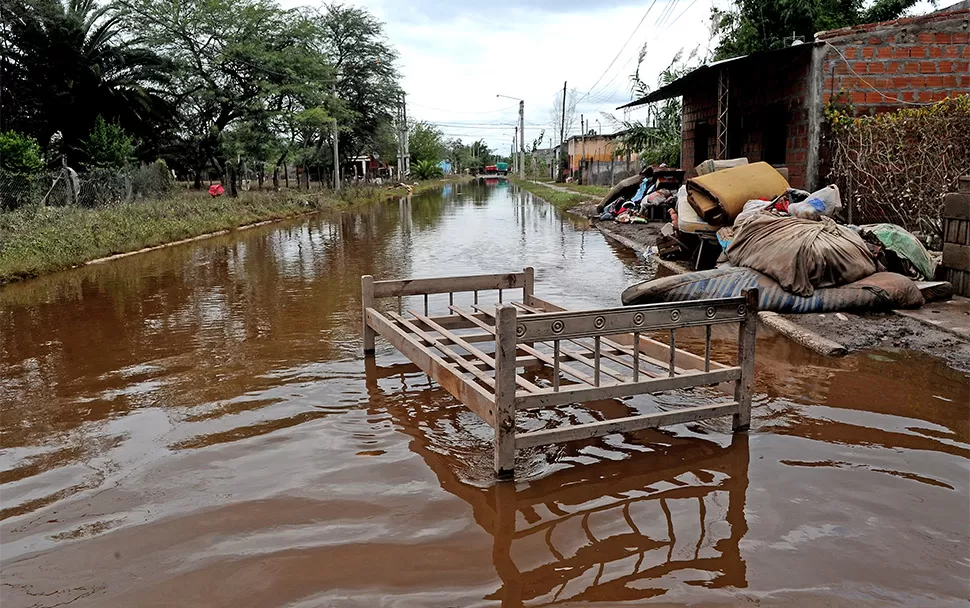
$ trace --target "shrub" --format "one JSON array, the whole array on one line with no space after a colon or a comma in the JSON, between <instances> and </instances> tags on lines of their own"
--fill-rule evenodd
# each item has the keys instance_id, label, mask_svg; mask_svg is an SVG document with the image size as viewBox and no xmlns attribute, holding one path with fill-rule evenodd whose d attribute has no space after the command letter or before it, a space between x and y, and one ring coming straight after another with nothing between
<instances>
[{"instance_id":1,"label":"shrub","mask_svg":"<svg viewBox=\"0 0 970 608\"><path fill-rule=\"evenodd\" d=\"M443 175L443 171L439 164L439 161L429 160L418 160L412 166L412 172L416 178L426 180L444 176Z\"/></svg>"},{"instance_id":2,"label":"shrub","mask_svg":"<svg viewBox=\"0 0 970 608\"><path fill-rule=\"evenodd\" d=\"M830 177L840 188L849 203L852 223L891 222L936 238L941 236L942 195L955 190L959 176L970 174L970 95L964 95L932 105L849 119L844 112L827 111L831 131L832 163Z\"/></svg>"},{"instance_id":3,"label":"shrub","mask_svg":"<svg viewBox=\"0 0 970 608\"><path fill-rule=\"evenodd\" d=\"M82 145L83 151L87 158L84 164L89 169L96 169L121 168L129 165L133 162L136 145L135 140L124 131L120 124L106 122L103 117L99 115L96 120L94 127Z\"/></svg>"},{"instance_id":4,"label":"shrub","mask_svg":"<svg viewBox=\"0 0 970 608\"><path fill-rule=\"evenodd\" d=\"M41 150L36 140L30 137L11 130L4 133L0 132L0 169L11 173L24 174L35 174L44 168L44 164Z\"/></svg>"}]
</instances>

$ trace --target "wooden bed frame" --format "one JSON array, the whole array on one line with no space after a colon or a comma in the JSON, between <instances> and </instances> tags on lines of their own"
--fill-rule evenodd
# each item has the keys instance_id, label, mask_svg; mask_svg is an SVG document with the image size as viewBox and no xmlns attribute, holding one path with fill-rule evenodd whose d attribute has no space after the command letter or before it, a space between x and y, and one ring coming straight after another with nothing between
<instances>
[{"instance_id":1,"label":"wooden bed frame","mask_svg":"<svg viewBox=\"0 0 970 608\"><path fill-rule=\"evenodd\" d=\"M746 430L749 426L757 319L758 290L749 290L740 297L578 311L568 311L534 296L534 269L526 268L523 272L491 275L376 281L369 275L362 276L363 339L365 356L373 357L378 333L495 430L495 471L499 478L514 476L515 449L519 449L732 415L734 431ZM516 433L515 412L713 384L735 382L733 401L523 433ZM737 365L729 366L711 360L711 327L720 324L739 324ZM702 357L676 347L676 328L706 327L705 353ZM448 294L447 315L429 316L430 295ZM403 312L403 297L423 296L423 314L413 309ZM398 298L398 312L376 308L375 299ZM469 306L455 306L456 294L473 297ZM536 368L551 373L551 382L538 382ZM508 291L521 291L521 301L504 301ZM651 338L650 333L668 331L668 343ZM487 305L479 299L497 291L497 302ZM517 370L531 370L528 377Z\"/></svg>"}]
</instances>

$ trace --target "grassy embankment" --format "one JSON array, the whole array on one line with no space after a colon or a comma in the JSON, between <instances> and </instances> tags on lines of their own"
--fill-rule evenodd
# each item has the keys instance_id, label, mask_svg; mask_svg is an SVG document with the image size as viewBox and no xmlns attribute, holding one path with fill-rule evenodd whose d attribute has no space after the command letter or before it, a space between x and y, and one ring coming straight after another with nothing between
<instances>
[{"instance_id":1,"label":"grassy embankment","mask_svg":"<svg viewBox=\"0 0 970 608\"><path fill-rule=\"evenodd\" d=\"M32 207L0 214L0 285L73 267L88 261L120 253L125 253L263 221L292 217L325 209L339 208L378 202L406 194L405 188L388 189L384 187L349 187L335 194L327 191L242 192L238 198L221 197L213 199L204 192L179 190L169 198L93 209L74 207ZM416 193L440 185L444 179L420 183L415 189Z\"/></svg>"},{"instance_id":2,"label":"grassy embankment","mask_svg":"<svg viewBox=\"0 0 970 608\"><path fill-rule=\"evenodd\" d=\"M584 203L599 199L609 191L609 187L599 186L585 186L574 184L555 184L558 189L526 180L513 179L512 181L525 190L530 192L562 210L566 210ZM562 188L569 190L569 192L562 192Z\"/></svg>"}]
</instances>

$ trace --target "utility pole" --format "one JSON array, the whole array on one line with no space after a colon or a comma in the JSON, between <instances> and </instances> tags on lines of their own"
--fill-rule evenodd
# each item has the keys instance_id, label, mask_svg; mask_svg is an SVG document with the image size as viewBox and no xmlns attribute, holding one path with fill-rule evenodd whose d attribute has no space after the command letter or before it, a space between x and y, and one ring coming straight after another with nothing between
<instances>
[{"instance_id":1,"label":"utility pole","mask_svg":"<svg viewBox=\"0 0 970 608\"><path fill-rule=\"evenodd\" d=\"M585 149L586 131L584 119L584 115L581 113L581 139L582 141L580 167L580 183L586 184L585 159Z\"/></svg>"},{"instance_id":2,"label":"utility pole","mask_svg":"<svg viewBox=\"0 0 970 608\"><path fill-rule=\"evenodd\" d=\"M556 165L555 170L558 177L560 163L559 154L559 150L565 143L564 136L565 138L565 121L567 86L567 81L564 81L562 107L560 142L560 146L557 150L556 157Z\"/></svg>"},{"instance_id":3,"label":"utility pole","mask_svg":"<svg viewBox=\"0 0 970 608\"><path fill-rule=\"evenodd\" d=\"M340 190L340 172L339 149L339 137L338 124L335 116L333 120L333 152L334 174L333 180L334 186L334 190ZM336 87L334 87L334 96L336 96Z\"/></svg>"},{"instance_id":4,"label":"utility pole","mask_svg":"<svg viewBox=\"0 0 970 608\"><path fill-rule=\"evenodd\" d=\"M397 161L397 177L398 181L403 181L403 138L402 113L401 106L398 104L396 116L395 126L397 145L397 153L396 157Z\"/></svg>"},{"instance_id":5,"label":"utility pole","mask_svg":"<svg viewBox=\"0 0 970 608\"><path fill-rule=\"evenodd\" d=\"M410 174L409 132L409 128L407 120L406 107L406 94L402 93L402 110L404 126L404 170L405 174Z\"/></svg>"},{"instance_id":6,"label":"utility pole","mask_svg":"<svg viewBox=\"0 0 970 608\"><path fill-rule=\"evenodd\" d=\"M511 158L510 159L512 167L512 172L517 174L518 170L518 165L516 156L515 152L515 148L519 137L519 128L517 125L515 129L515 134L513 138L512 147L510 154Z\"/></svg>"},{"instance_id":7,"label":"utility pole","mask_svg":"<svg viewBox=\"0 0 970 608\"><path fill-rule=\"evenodd\" d=\"M524 136L524 101L520 99L519 106L519 127L518 131L519 135L519 151L518 176L520 179L524 179L524 149L525 145Z\"/></svg>"}]
</instances>

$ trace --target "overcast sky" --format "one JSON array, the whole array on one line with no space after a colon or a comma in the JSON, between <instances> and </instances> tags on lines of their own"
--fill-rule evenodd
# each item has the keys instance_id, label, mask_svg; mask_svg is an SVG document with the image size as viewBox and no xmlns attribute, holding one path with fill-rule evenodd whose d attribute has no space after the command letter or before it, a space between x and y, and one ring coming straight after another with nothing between
<instances>
[{"instance_id":1,"label":"overcast sky","mask_svg":"<svg viewBox=\"0 0 970 608\"><path fill-rule=\"evenodd\" d=\"M701 56L707 54L709 19L713 0L600 0L508 0L502 1L438 0L355 0L351 3L367 8L385 23L389 39L399 52L410 118L438 123L447 137L459 137L467 143L483 137L495 151L508 153L517 119L517 101L495 97L499 94L525 99L526 146L545 129L547 138L552 130L550 112L556 92L566 82L578 91L579 111L590 118L590 127L608 132L615 129L600 113L617 113L614 108L630 100L629 75L635 71L638 50L646 42L645 80L651 84L681 48L686 56L699 44ZM579 133L578 115L572 133Z\"/></svg>"}]
</instances>

